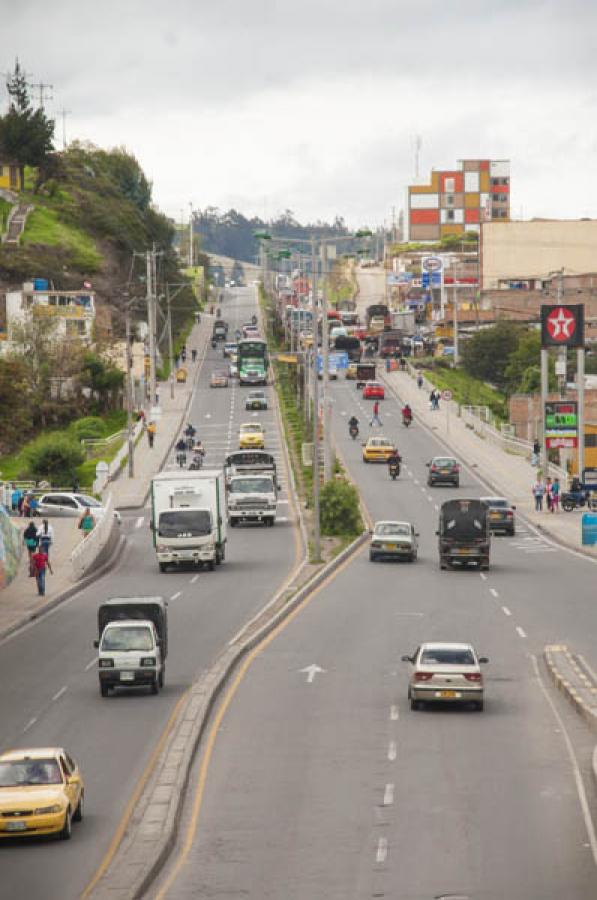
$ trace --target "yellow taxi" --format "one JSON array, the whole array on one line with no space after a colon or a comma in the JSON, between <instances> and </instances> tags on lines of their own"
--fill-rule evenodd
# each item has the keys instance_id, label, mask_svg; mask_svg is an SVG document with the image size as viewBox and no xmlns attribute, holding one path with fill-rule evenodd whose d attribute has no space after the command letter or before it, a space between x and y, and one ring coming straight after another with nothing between
<instances>
[{"instance_id":1,"label":"yellow taxi","mask_svg":"<svg viewBox=\"0 0 597 900\"><path fill-rule=\"evenodd\" d=\"M265 430L259 422L241 424L239 431L239 449L243 450L248 449L259 449L263 450L265 446Z\"/></svg>"},{"instance_id":2,"label":"yellow taxi","mask_svg":"<svg viewBox=\"0 0 597 900\"><path fill-rule=\"evenodd\" d=\"M345 378L348 380L356 380L357 376L357 362L350 362L346 370Z\"/></svg>"},{"instance_id":3,"label":"yellow taxi","mask_svg":"<svg viewBox=\"0 0 597 900\"><path fill-rule=\"evenodd\" d=\"M73 821L81 821L83 817L84 787L78 766L63 748L37 748L12 751L0 754L0 838L47 835L54 834L65 840L71 838Z\"/></svg>"},{"instance_id":4,"label":"yellow taxi","mask_svg":"<svg viewBox=\"0 0 597 900\"><path fill-rule=\"evenodd\" d=\"M394 443L385 437L379 436L371 437L363 445L363 449L362 458L365 463L374 462L387 462L388 458L396 451L396 447Z\"/></svg>"}]
</instances>

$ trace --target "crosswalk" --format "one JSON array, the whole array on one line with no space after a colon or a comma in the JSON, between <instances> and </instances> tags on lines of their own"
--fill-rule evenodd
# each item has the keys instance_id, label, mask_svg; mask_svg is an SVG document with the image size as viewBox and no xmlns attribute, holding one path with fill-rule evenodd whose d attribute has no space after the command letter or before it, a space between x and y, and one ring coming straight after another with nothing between
<instances>
[{"instance_id":1,"label":"crosswalk","mask_svg":"<svg viewBox=\"0 0 597 900\"><path fill-rule=\"evenodd\" d=\"M542 537L535 532L530 530L523 524L517 526L515 535L513 539L509 539L509 545L518 551L527 554L532 554L553 552L557 552L557 548L553 546Z\"/></svg>"}]
</instances>

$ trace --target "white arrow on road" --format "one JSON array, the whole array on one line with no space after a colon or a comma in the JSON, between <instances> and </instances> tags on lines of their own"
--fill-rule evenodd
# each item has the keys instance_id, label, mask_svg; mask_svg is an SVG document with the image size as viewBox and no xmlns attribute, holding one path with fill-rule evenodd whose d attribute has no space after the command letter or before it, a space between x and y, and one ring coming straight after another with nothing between
<instances>
[{"instance_id":1,"label":"white arrow on road","mask_svg":"<svg viewBox=\"0 0 597 900\"><path fill-rule=\"evenodd\" d=\"M307 683L311 683L314 681L316 674L320 673L324 673L327 671L315 664L310 664L312 665L306 667L299 671L302 673L307 673Z\"/></svg>"}]
</instances>

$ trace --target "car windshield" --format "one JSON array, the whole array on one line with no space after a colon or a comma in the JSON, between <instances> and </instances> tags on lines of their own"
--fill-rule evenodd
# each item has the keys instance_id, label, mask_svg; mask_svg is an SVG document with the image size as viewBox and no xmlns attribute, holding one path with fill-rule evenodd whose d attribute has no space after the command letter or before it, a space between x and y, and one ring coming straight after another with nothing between
<instances>
[{"instance_id":1,"label":"car windshield","mask_svg":"<svg viewBox=\"0 0 597 900\"><path fill-rule=\"evenodd\" d=\"M209 510L177 509L162 512L159 517L158 536L168 538L187 538L205 536L211 533L211 515Z\"/></svg>"},{"instance_id":2,"label":"car windshield","mask_svg":"<svg viewBox=\"0 0 597 900\"><path fill-rule=\"evenodd\" d=\"M456 461L452 458L442 458L438 457L433 460L433 464L438 467L450 467L456 464Z\"/></svg>"},{"instance_id":3,"label":"car windshield","mask_svg":"<svg viewBox=\"0 0 597 900\"><path fill-rule=\"evenodd\" d=\"M79 495L75 495L75 499L85 507L96 508L100 508L101 504L94 498L87 495L81 495L77 494Z\"/></svg>"},{"instance_id":4,"label":"car windshield","mask_svg":"<svg viewBox=\"0 0 597 900\"><path fill-rule=\"evenodd\" d=\"M428 665L475 665L475 659L473 653L467 649L430 648L422 652L420 658L420 663Z\"/></svg>"},{"instance_id":5,"label":"car windshield","mask_svg":"<svg viewBox=\"0 0 597 900\"><path fill-rule=\"evenodd\" d=\"M260 433L262 430L262 426L258 424L249 424L245 425L241 425L240 429L241 433Z\"/></svg>"},{"instance_id":6,"label":"car windshield","mask_svg":"<svg viewBox=\"0 0 597 900\"><path fill-rule=\"evenodd\" d=\"M369 441L370 446L375 447L392 447L391 443L388 439L380 438L374 438Z\"/></svg>"},{"instance_id":7,"label":"car windshield","mask_svg":"<svg viewBox=\"0 0 597 900\"><path fill-rule=\"evenodd\" d=\"M32 785L55 784L61 784L63 780L59 765L55 759L25 759L0 762L0 788L6 788Z\"/></svg>"},{"instance_id":8,"label":"car windshield","mask_svg":"<svg viewBox=\"0 0 597 900\"><path fill-rule=\"evenodd\" d=\"M112 627L108 626L105 631L102 639L101 648L102 651L149 651L154 649L152 635L149 628L142 626L128 626Z\"/></svg>"},{"instance_id":9,"label":"car windshield","mask_svg":"<svg viewBox=\"0 0 597 900\"><path fill-rule=\"evenodd\" d=\"M253 400L261 400L265 398L265 396L263 392L251 392L248 399Z\"/></svg>"},{"instance_id":10,"label":"car windshield","mask_svg":"<svg viewBox=\"0 0 597 900\"><path fill-rule=\"evenodd\" d=\"M411 528L408 524L398 523L384 523L375 527L375 534L380 536L397 535L410 536L411 532Z\"/></svg>"},{"instance_id":11,"label":"car windshield","mask_svg":"<svg viewBox=\"0 0 597 900\"><path fill-rule=\"evenodd\" d=\"M267 478L259 477L253 478L244 478L238 481L234 480L230 483L230 493L270 493L273 491L272 480Z\"/></svg>"},{"instance_id":12,"label":"car windshield","mask_svg":"<svg viewBox=\"0 0 597 900\"><path fill-rule=\"evenodd\" d=\"M225 372L217 371L219 372L214 372L212 377L216 379L219 379L226 378L226 374Z\"/></svg>"}]
</instances>

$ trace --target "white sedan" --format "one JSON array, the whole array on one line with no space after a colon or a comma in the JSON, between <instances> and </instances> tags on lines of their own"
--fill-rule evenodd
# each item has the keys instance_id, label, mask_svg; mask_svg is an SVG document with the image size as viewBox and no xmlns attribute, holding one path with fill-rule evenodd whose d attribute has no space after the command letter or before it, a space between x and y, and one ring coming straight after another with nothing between
<instances>
[{"instance_id":1,"label":"white sedan","mask_svg":"<svg viewBox=\"0 0 597 900\"><path fill-rule=\"evenodd\" d=\"M402 656L402 661L410 663L412 668L409 680L408 697L412 710L418 709L428 702L470 703L478 710L483 710L484 700L484 683L480 665L488 663L487 657L478 657L471 644L465 643L428 642L420 645L412 656Z\"/></svg>"},{"instance_id":2,"label":"white sedan","mask_svg":"<svg viewBox=\"0 0 597 900\"><path fill-rule=\"evenodd\" d=\"M386 520L377 522L372 529L369 556L371 562L382 559L404 559L413 562L417 559L418 545L418 534L411 523L402 521L390 521Z\"/></svg>"}]
</instances>

